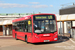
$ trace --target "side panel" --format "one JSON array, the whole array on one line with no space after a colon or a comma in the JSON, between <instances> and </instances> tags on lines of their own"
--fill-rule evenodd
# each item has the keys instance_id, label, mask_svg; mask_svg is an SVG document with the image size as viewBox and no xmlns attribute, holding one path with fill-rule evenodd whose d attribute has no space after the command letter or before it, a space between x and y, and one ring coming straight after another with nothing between
<instances>
[{"instance_id":1,"label":"side panel","mask_svg":"<svg viewBox=\"0 0 75 50\"><path fill-rule=\"evenodd\" d=\"M25 32L18 32L17 30L17 38L23 40L25 40Z\"/></svg>"},{"instance_id":2,"label":"side panel","mask_svg":"<svg viewBox=\"0 0 75 50\"><path fill-rule=\"evenodd\" d=\"M15 39L15 31L16 30L12 29L12 35Z\"/></svg>"},{"instance_id":3,"label":"side panel","mask_svg":"<svg viewBox=\"0 0 75 50\"><path fill-rule=\"evenodd\" d=\"M27 31L26 35L27 33L27 40L28 42L32 42L32 33L28 33Z\"/></svg>"}]
</instances>

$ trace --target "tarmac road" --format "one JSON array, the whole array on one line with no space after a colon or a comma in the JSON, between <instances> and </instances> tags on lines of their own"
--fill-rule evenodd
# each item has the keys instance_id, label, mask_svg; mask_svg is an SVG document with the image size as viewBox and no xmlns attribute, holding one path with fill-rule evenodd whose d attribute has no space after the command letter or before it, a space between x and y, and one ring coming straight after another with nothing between
<instances>
[{"instance_id":1,"label":"tarmac road","mask_svg":"<svg viewBox=\"0 0 75 50\"><path fill-rule=\"evenodd\" d=\"M60 39L56 42L41 43L34 44L28 43L28 44L25 42L21 40L16 40L12 38L10 39L7 38L7 39L2 38L4 39L0 39L0 50L75 50L75 44L70 41L69 39L67 40L63 39L63 40Z\"/></svg>"}]
</instances>

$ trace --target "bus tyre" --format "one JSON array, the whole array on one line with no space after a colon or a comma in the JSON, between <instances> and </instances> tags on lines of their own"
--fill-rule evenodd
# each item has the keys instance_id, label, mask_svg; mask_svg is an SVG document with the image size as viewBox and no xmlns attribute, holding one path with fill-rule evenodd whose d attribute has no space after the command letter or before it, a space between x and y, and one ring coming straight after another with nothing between
<instances>
[{"instance_id":1,"label":"bus tyre","mask_svg":"<svg viewBox=\"0 0 75 50\"><path fill-rule=\"evenodd\" d=\"M18 40L17 38L17 34L15 34L15 39Z\"/></svg>"},{"instance_id":2,"label":"bus tyre","mask_svg":"<svg viewBox=\"0 0 75 50\"><path fill-rule=\"evenodd\" d=\"M27 42L27 36L25 36L25 42Z\"/></svg>"},{"instance_id":3,"label":"bus tyre","mask_svg":"<svg viewBox=\"0 0 75 50\"><path fill-rule=\"evenodd\" d=\"M25 42L27 42L28 44L27 37L28 36L25 36Z\"/></svg>"}]
</instances>

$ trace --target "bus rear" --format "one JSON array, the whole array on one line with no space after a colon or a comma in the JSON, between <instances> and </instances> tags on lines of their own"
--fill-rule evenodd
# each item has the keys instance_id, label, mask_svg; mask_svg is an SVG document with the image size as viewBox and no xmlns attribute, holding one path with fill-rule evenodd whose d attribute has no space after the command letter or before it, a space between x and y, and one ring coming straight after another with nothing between
<instances>
[{"instance_id":1,"label":"bus rear","mask_svg":"<svg viewBox=\"0 0 75 50\"><path fill-rule=\"evenodd\" d=\"M56 18L54 14L35 14L37 15L33 15L33 26L32 30L33 30L32 43L45 42L57 41L58 39L57 25Z\"/></svg>"}]
</instances>

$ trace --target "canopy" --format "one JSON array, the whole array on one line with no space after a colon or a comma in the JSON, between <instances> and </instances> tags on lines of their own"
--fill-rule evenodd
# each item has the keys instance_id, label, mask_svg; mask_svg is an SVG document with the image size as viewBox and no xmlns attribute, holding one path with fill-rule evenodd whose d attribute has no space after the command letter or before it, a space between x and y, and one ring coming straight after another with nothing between
<instances>
[{"instance_id":1,"label":"canopy","mask_svg":"<svg viewBox=\"0 0 75 50\"><path fill-rule=\"evenodd\" d=\"M61 21L75 21L75 14L71 14L67 15L58 15L60 16L55 15L57 16L57 20L58 22Z\"/></svg>"},{"instance_id":2,"label":"canopy","mask_svg":"<svg viewBox=\"0 0 75 50\"><path fill-rule=\"evenodd\" d=\"M0 25L8 25L12 24L12 20L3 20L5 21L0 21Z\"/></svg>"}]
</instances>

